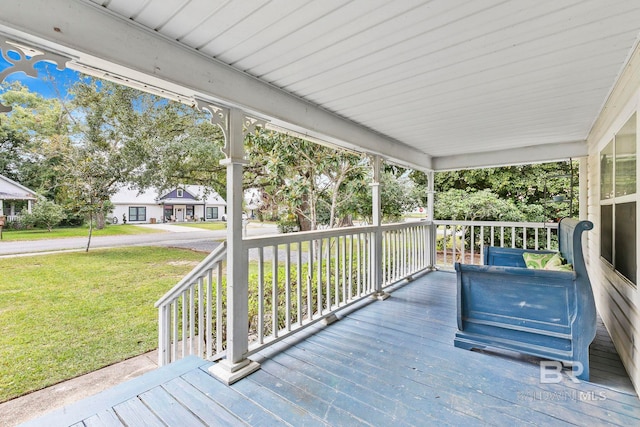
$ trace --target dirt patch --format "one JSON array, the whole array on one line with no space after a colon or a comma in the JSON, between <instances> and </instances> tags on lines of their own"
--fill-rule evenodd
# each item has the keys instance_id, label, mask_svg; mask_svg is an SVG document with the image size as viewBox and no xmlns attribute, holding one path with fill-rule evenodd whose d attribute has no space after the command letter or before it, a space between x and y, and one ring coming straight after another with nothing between
<instances>
[{"instance_id":1,"label":"dirt patch","mask_svg":"<svg viewBox=\"0 0 640 427\"><path fill-rule=\"evenodd\" d=\"M167 264L174 266L196 266L200 263L197 261L169 261Z\"/></svg>"}]
</instances>

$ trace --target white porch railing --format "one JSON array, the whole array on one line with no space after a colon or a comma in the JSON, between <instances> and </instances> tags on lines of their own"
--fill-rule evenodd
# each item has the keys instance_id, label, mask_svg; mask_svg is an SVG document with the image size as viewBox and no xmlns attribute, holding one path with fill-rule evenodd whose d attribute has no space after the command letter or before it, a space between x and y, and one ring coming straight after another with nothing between
<instances>
[{"instance_id":1,"label":"white porch railing","mask_svg":"<svg viewBox=\"0 0 640 427\"><path fill-rule=\"evenodd\" d=\"M398 224L382 225L382 286L385 287L411 276L433 266L434 259L430 250L431 244L432 226L430 222L415 222Z\"/></svg>"},{"instance_id":2,"label":"white porch railing","mask_svg":"<svg viewBox=\"0 0 640 427\"><path fill-rule=\"evenodd\" d=\"M374 294L384 288L435 266L449 268L456 262L482 264L484 247L488 245L536 249L543 248L557 248L557 224L499 222L422 221L387 225L355 227L247 238L241 243L248 256L249 295L248 299L249 355L321 320L332 317L336 312ZM220 359L226 351L226 279L223 273L227 247L223 243L155 305L159 310L159 364L163 365L192 354L212 360Z\"/></svg>"},{"instance_id":3,"label":"white porch railing","mask_svg":"<svg viewBox=\"0 0 640 427\"><path fill-rule=\"evenodd\" d=\"M243 239L243 249L248 251L249 305L249 355L303 328L329 317L339 310L376 293L374 262L376 234L380 232L381 252L381 288L418 273L430 266L429 236L431 224L422 222L385 225L378 228L373 226L344 228ZM156 304L159 311L159 364L163 365L189 355L194 354L213 360L220 358L226 349L226 299L226 281L223 275L223 262L226 256L226 247L220 246Z\"/></svg>"},{"instance_id":4,"label":"white porch railing","mask_svg":"<svg viewBox=\"0 0 640 427\"><path fill-rule=\"evenodd\" d=\"M159 337L158 358L160 367L164 365L190 355L196 355L210 359L215 359L222 356L225 331L225 321L223 316L225 305L223 282L223 263L226 258L226 242L223 242L197 266L155 304L159 311L159 322L158 329Z\"/></svg>"},{"instance_id":5,"label":"white porch railing","mask_svg":"<svg viewBox=\"0 0 640 427\"><path fill-rule=\"evenodd\" d=\"M484 264L484 246L493 246L529 249L549 249L557 250L557 223L505 222L483 221L434 221L435 234L436 238L431 248L433 258L438 267L452 268L455 262L471 264Z\"/></svg>"},{"instance_id":6,"label":"white porch railing","mask_svg":"<svg viewBox=\"0 0 640 427\"><path fill-rule=\"evenodd\" d=\"M249 319L251 331L255 331L250 338L250 355L300 329L331 316L336 312L376 292L375 271L373 263L377 231L381 232L381 288L413 275L428 267L428 242L429 224L415 223L405 223L380 226L353 227L246 239L244 243L249 253L249 259L258 261L256 266L249 265L250 288L249 305L257 308L255 315Z\"/></svg>"}]
</instances>

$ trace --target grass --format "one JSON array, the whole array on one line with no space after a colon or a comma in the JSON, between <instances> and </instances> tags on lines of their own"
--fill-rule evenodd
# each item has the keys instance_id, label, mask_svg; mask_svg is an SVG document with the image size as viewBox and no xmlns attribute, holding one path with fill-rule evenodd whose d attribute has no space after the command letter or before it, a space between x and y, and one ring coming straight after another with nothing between
<instances>
[{"instance_id":1,"label":"grass","mask_svg":"<svg viewBox=\"0 0 640 427\"><path fill-rule=\"evenodd\" d=\"M176 225L186 227L198 228L202 229L211 230L226 230L226 222L196 222L192 223L173 223L170 225Z\"/></svg>"},{"instance_id":2,"label":"grass","mask_svg":"<svg viewBox=\"0 0 640 427\"><path fill-rule=\"evenodd\" d=\"M9 230L3 229L2 236L2 241L12 241L35 240L64 238L75 237L88 237L88 226L81 227L75 227L55 228L50 232L45 229L17 230ZM131 225L113 225L108 226L101 230L94 229L92 235L97 236L126 235L156 233L162 231Z\"/></svg>"},{"instance_id":3,"label":"grass","mask_svg":"<svg viewBox=\"0 0 640 427\"><path fill-rule=\"evenodd\" d=\"M403 215L405 219L406 218L426 218L426 213L424 212L417 213L413 212L411 213L406 213Z\"/></svg>"},{"instance_id":4,"label":"grass","mask_svg":"<svg viewBox=\"0 0 640 427\"><path fill-rule=\"evenodd\" d=\"M0 402L100 368L156 348L157 344L157 311L153 304L206 255L187 250L152 247L137 247L19 258L0 259L1 280L0 285Z\"/></svg>"}]
</instances>

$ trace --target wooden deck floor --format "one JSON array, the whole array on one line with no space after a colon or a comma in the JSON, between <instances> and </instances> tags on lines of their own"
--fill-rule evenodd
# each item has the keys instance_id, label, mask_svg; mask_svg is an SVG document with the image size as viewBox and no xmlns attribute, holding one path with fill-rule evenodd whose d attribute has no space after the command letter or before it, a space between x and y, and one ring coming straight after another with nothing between
<instances>
[{"instance_id":1,"label":"wooden deck floor","mask_svg":"<svg viewBox=\"0 0 640 427\"><path fill-rule=\"evenodd\" d=\"M540 384L538 360L521 356L467 351L453 347L455 328L455 274L434 271L396 289L387 301L371 303L344 316L340 321L325 327L321 326L269 348L255 357L261 364L260 370L230 387L224 385L206 373L210 363L194 357L188 358L33 421L29 425L127 426L276 425L386 426L459 425L640 425L640 404L604 330L600 330L591 350L592 382L575 383L566 378L559 384Z\"/></svg>"}]
</instances>

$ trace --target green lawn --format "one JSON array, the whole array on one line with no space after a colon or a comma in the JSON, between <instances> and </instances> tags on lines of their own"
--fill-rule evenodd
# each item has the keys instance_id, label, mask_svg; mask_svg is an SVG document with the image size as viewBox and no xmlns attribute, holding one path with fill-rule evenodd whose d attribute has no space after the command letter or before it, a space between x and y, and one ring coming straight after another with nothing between
<instances>
[{"instance_id":1,"label":"green lawn","mask_svg":"<svg viewBox=\"0 0 640 427\"><path fill-rule=\"evenodd\" d=\"M170 225L175 225L187 227L198 228L209 230L226 230L226 222L194 222L192 223L173 223Z\"/></svg>"},{"instance_id":2,"label":"green lawn","mask_svg":"<svg viewBox=\"0 0 640 427\"><path fill-rule=\"evenodd\" d=\"M9 230L3 229L2 236L2 241L10 241L33 240L50 239L74 237L88 237L88 226L82 227L74 227L56 228L49 232L45 229L21 230ZM163 231L130 225L110 225L101 230L94 229L92 235L97 236L126 235L155 233Z\"/></svg>"},{"instance_id":3,"label":"green lawn","mask_svg":"<svg viewBox=\"0 0 640 427\"><path fill-rule=\"evenodd\" d=\"M138 247L16 258L0 259L0 402L100 368L150 350L157 347L157 311L154 307L154 302L174 285L207 255L187 250L152 247Z\"/></svg>"}]
</instances>

